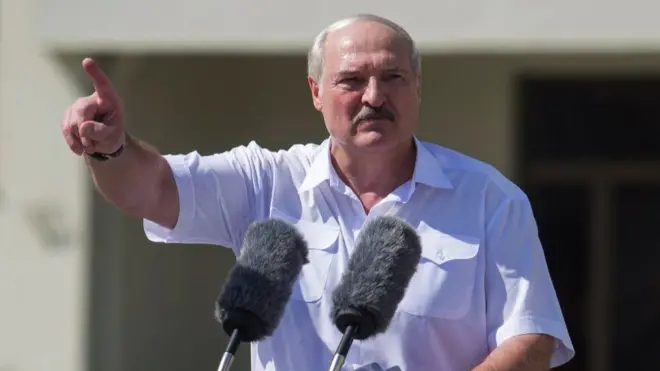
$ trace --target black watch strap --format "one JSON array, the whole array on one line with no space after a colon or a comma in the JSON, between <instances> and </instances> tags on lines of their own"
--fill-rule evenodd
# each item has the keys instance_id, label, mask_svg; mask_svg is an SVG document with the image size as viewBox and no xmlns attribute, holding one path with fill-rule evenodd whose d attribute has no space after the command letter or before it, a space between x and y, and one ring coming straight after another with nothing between
<instances>
[{"instance_id":1,"label":"black watch strap","mask_svg":"<svg viewBox=\"0 0 660 371\"><path fill-rule=\"evenodd\" d=\"M97 152L93 153L89 153L86 155L98 161L106 161L112 158L115 158L119 156L123 151L126 145L122 144L122 146L114 152L109 154L99 153Z\"/></svg>"}]
</instances>

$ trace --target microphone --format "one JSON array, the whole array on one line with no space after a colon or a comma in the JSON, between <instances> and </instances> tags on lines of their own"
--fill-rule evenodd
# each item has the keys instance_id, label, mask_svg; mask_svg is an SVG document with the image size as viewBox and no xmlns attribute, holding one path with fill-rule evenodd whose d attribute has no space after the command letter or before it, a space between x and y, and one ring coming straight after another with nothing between
<instances>
[{"instance_id":1,"label":"microphone","mask_svg":"<svg viewBox=\"0 0 660 371\"><path fill-rule=\"evenodd\" d=\"M377 217L366 225L359 236L357 243L341 282L332 295L333 306L331 315L336 327L343 335L330 366L330 371L339 371L342 367L354 339L363 340L384 332L388 327L413 275L416 271L421 257L421 245L419 237L414 229L400 219L392 217Z\"/></svg>"},{"instance_id":2,"label":"microphone","mask_svg":"<svg viewBox=\"0 0 660 371\"><path fill-rule=\"evenodd\" d=\"M217 371L228 371L241 342L255 342L272 335L283 315L285 308L293 289L293 285L303 267L308 261L307 243L294 227L284 222L273 219L253 223L249 226L244 237L244 242L235 266L231 270L216 302L215 317L222 325L223 329L230 339Z\"/></svg>"}]
</instances>

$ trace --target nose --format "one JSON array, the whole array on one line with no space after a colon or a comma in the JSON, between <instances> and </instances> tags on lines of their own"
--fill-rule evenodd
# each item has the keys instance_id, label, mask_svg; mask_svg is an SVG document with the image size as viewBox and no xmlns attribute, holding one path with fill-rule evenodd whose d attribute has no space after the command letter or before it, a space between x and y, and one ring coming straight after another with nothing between
<instances>
[{"instance_id":1,"label":"nose","mask_svg":"<svg viewBox=\"0 0 660 371\"><path fill-rule=\"evenodd\" d=\"M378 107L382 106L385 101L385 95L384 88L381 82L378 81L378 79L371 77L364 91L362 98L362 103L368 105L372 107Z\"/></svg>"}]
</instances>

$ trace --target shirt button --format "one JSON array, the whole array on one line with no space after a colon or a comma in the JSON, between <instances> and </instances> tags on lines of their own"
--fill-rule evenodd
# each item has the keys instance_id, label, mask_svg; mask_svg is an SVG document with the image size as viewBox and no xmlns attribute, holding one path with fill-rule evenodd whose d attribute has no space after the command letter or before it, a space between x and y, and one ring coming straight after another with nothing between
<instances>
[{"instance_id":1,"label":"shirt button","mask_svg":"<svg viewBox=\"0 0 660 371\"><path fill-rule=\"evenodd\" d=\"M441 261L445 260L445 256L442 251L439 251L436 255L437 259L440 261Z\"/></svg>"}]
</instances>

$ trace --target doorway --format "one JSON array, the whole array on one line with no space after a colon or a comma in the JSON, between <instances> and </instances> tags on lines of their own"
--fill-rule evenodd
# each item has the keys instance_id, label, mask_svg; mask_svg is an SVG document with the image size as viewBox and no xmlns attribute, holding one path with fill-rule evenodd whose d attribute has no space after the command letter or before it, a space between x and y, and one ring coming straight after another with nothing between
<instances>
[{"instance_id":1,"label":"doorway","mask_svg":"<svg viewBox=\"0 0 660 371\"><path fill-rule=\"evenodd\" d=\"M660 347L660 287L660 244L654 232L660 225L660 77L638 76L598 76L580 77L572 76L524 75L517 80L520 167L520 185L527 193L534 209L550 270L576 351L576 357L558 371L597 371L656 370Z\"/></svg>"}]
</instances>

